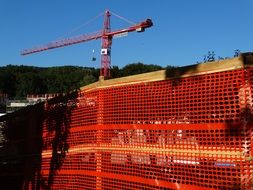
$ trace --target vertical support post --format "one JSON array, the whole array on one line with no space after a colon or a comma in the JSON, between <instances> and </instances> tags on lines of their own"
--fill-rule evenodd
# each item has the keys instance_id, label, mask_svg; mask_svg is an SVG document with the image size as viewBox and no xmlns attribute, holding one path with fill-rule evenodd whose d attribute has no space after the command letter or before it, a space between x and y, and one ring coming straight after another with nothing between
<instances>
[{"instance_id":1,"label":"vertical support post","mask_svg":"<svg viewBox=\"0 0 253 190\"><path fill-rule=\"evenodd\" d=\"M250 123L249 116L251 112L250 110L250 106L248 105L250 94L249 76L248 69L246 68L245 67L242 73L242 84L239 90L239 97L241 113L241 121L240 125L241 135L241 146L243 154L246 158L250 158L250 155L251 141L249 128L251 124ZM248 180L250 179L249 174L251 170L250 169L250 160L247 160L243 162L240 162L240 171L241 179L240 187L243 189L248 189L248 184L252 183Z\"/></svg>"},{"instance_id":2,"label":"vertical support post","mask_svg":"<svg viewBox=\"0 0 253 190\"><path fill-rule=\"evenodd\" d=\"M102 188L102 181L100 173L102 170L102 155L100 150L99 149L100 145L101 147L102 140L103 130L99 129L96 132L96 143L97 149L98 147L96 154L95 152L96 164L96 171L98 175L96 177L96 190L101 190ZM97 121L97 125L103 125L104 121L103 122L104 118L104 93L103 89L98 91L98 106ZM102 79L101 81L103 81Z\"/></svg>"},{"instance_id":3,"label":"vertical support post","mask_svg":"<svg viewBox=\"0 0 253 190\"><path fill-rule=\"evenodd\" d=\"M104 20L104 25L102 39L101 59L101 63L100 76L104 76L106 79L106 77L110 77L110 73L111 57L111 50L112 40L112 36L109 36L108 33L111 32L110 19L111 14L110 13L108 10L106 10Z\"/></svg>"},{"instance_id":4,"label":"vertical support post","mask_svg":"<svg viewBox=\"0 0 253 190\"><path fill-rule=\"evenodd\" d=\"M244 149L244 156L248 157L248 161L247 159L244 165L243 163L243 167L241 171L241 188L244 189L249 189L253 184L252 180L251 182L252 166L252 132L251 128L252 124L251 120L252 116L252 96L251 81L249 72L249 68L245 68L244 71L244 75L243 79L244 85L243 84L244 90L244 99L243 104L244 102L244 107L242 111L243 117L243 126L242 130L244 137L243 147Z\"/></svg>"}]
</instances>

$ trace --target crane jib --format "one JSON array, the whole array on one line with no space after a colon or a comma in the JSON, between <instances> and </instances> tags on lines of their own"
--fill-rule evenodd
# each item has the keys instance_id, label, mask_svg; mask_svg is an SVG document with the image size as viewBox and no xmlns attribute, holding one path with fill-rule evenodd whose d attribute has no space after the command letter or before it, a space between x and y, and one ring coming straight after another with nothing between
<instances>
[{"instance_id":1,"label":"crane jib","mask_svg":"<svg viewBox=\"0 0 253 190\"><path fill-rule=\"evenodd\" d=\"M71 45L88 41L95 39L98 39L102 37L102 32L98 32L98 33L89 34L85 34L70 38L64 39L62 39L58 41L56 41L43 45L42 46L29 49L27 49L21 52L21 55L26 55L35 53L48 50L62 47ZM151 19L146 19L146 21L140 23L130 27L126 29L123 29L110 32L106 35L111 36L112 36L115 38L123 37L128 35L128 31L129 32L135 31L140 32L144 31L144 29L153 26L153 23Z\"/></svg>"}]
</instances>

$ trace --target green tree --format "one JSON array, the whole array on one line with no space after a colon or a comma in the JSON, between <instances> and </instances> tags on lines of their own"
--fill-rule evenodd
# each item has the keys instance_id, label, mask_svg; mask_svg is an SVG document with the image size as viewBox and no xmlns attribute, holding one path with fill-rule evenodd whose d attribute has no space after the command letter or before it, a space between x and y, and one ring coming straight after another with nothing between
<instances>
[{"instance_id":1,"label":"green tree","mask_svg":"<svg viewBox=\"0 0 253 190\"><path fill-rule=\"evenodd\" d=\"M139 63L135 63L127 65L126 66L122 68L122 76L126 76L138 74L150 72L160 70L162 69L162 67L157 65L146 65L142 63L138 62Z\"/></svg>"},{"instance_id":2,"label":"green tree","mask_svg":"<svg viewBox=\"0 0 253 190\"><path fill-rule=\"evenodd\" d=\"M38 74L31 72L26 72L28 73L23 73L23 74L18 76L17 81L16 96L19 97L24 97L28 94L41 94L46 93L47 89L46 90L46 85L44 84L42 79Z\"/></svg>"},{"instance_id":3,"label":"green tree","mask_svg":"<svg viewBox=\"0 0 253 190\"><path fill-rule=\"evenodd\" d=\"M111 78L118 78L122 76L122 72L119 68L118 66L113 66L110 71L111 75Z\"/></svg>"},{"instance_id":4,"label":"green tree","mask_svg":"<svg viewBox=\"0 0 253 190\"><path fill-rule=\"evenodd\" d=\"M16 78L14 74L12 73L8 73L5 71L1 71L0 74L0 91L1 93L5 93L12 97L14 97L16 94Z\"/></svg>"}]
</instances>

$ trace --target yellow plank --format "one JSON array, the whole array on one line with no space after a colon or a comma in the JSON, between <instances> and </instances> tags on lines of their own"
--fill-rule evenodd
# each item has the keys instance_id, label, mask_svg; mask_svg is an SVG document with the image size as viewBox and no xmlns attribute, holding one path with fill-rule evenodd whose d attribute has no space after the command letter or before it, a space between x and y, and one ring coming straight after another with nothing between
<instances>
[{"instance_id":1,"label":"yellow plank","mask_svg":"<svg viewBox=\"0 0 253 190\"><path fill-rule=\"evenodd\" d=\"M233 70L240 69L246 67L253 67L253 53L245 53L238 57L230 59L223 60L212 62L204 63L176 68L167 70L163 70L147 73L130 76L115 79L105 80L101 77L99 81L89 85L82 87L81 90L89 91L94 90L100 88L105 88L119 86L135 84L145 82L159 81L169 79L187 77L200 75L218 72Z\"/></svg>"}]
</instances>

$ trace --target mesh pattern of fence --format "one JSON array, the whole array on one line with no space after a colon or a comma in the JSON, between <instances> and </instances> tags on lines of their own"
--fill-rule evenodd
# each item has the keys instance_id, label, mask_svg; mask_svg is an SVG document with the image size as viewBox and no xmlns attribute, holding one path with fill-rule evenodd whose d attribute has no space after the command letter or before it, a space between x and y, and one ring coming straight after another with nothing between
<instances>
[{"instance_id":1,"label":"mesh pattern of fence","mask_svg":"<svg viewBox=\"0 0 253 190\"><path fill-rule=\"evenodd\" d=\"M23 189L144 189L234 189L253 189L253 105L253 71L251 55L246 55L226 61L224 68L216 68L224 62L214 63L211 70L200 71L197 67L190 67L187 71L176 73L174 77L164 71L164 79L156 79L161 72L153 76L138 80L138 76L123 80L111 80L97 83L65 96L56 98L9 115L1 119L1 129L2 137L0 149L1 166L1 184L10 187L15 179L15 187Z\"/></svg>"}]
</instances>

